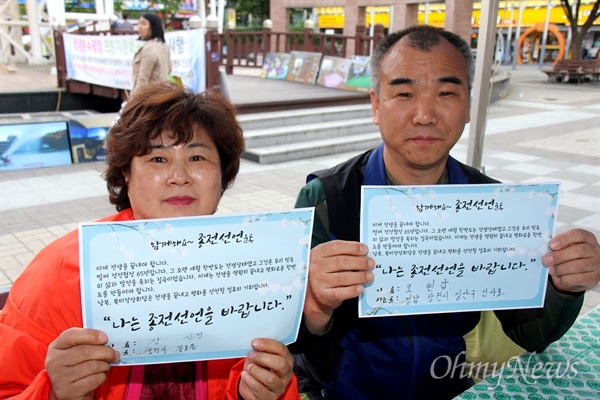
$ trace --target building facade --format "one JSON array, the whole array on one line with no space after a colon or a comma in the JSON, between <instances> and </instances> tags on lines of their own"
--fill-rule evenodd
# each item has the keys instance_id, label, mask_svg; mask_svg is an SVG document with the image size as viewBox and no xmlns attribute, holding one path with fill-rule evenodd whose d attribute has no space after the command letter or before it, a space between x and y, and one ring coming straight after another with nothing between
<instances>
[{"instance_id":1,"label":"building facade","mask_svg":"<svg viewBox=\"0 0 600 400\"><path fill-rule=\"evenodd\" d=\"M288 13L288 9L326 7L342 7L344 11L344 18L343 35L355 35L357 25L364 25L367 14L367 7L384 6L390 6L389 25L389 31L396 31L409 26L417 24L418 20L419 5L432 2L428 0L389 0L385 3L380 0L329 0L325 2L320 0L270 0L270 12L274 31L280 32L289 31L290 26ZM467 42L471 41L473 1L463 0L445 0L445 11L444 28L462 36Z\"/></svg>"}]
</instances>

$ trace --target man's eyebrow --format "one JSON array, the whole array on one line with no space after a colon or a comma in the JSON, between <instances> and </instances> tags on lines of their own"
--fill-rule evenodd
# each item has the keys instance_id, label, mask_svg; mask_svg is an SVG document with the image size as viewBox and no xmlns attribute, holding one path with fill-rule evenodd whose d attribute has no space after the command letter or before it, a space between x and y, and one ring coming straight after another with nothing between
<instances>
[{"instance_id":1,"label":"man's eyebrow","mask_svg":"<svg viewBox=\"0 0 600 400\"><path fill-rule=\"evenodd\" d=\"M455 76L445 76L447 77L442 77L438 79L438 82L443 83L450 83L458 85L462 85L463 83L463 81L459 78Z\"/></svg>"},{"instance_id":2,"label":"man's eyebrow","mask_svg":"<svg viewBox=\"0 0 600 400\"><path fill-rule=\"evenodd\" d=\"M416 82L412 79L405 77L399 77L391 80L390 80L389 84L392 85L404 85L402 84L414 85L415 83Z\"/></svg>"},{"instance_id":3,"label":"man's eyebrow","mask_svg":"<svg viewBox=\"0 0 600 400\"><path fill-rule=\"evenodd\" d=\"M405 84L410 85L415 85L415 80L405 77L398 77L390 80L389 84L393 86L394 85L401 85ZM445 76L437 79L437 83L449 83L458 85L462 85L463 81L459 78L455 76Z\"/></svg>"}]
</instances>

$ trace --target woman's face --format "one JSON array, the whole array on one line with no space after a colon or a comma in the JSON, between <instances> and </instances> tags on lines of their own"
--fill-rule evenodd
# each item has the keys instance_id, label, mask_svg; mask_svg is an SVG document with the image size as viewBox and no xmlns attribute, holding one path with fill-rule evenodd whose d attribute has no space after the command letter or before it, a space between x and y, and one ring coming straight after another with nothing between
<instances>
[{"instance_id":1,"label":"woman's face","mask_svg":"<svg viewBox=\"0 0 600 400\"><path fill-rule=\"evenodd\" d=\"M138 28L138 32L140 37L144 39L149 39L151 35L151 31L150 22L146 19L142 17L139 18Z\"/></svg>"},{"instance_id":2,"label":"woman's face","mask_svg":"<svg viewBox=\"0 0 600 400\"><path fill-rule=\"evenodd\" d=\"M125 176L128 187L128 194L135 219L147 219L206 215L210 215L215 212L221 197L221 170L219 153L213 141L201 128L196 128L194 137L192 141L183 145L173 145L174 140L169 138L164 132L161 137L151 142L152 150L148 155L133 157L130 170Z\"/></svg>"}]
</instances>

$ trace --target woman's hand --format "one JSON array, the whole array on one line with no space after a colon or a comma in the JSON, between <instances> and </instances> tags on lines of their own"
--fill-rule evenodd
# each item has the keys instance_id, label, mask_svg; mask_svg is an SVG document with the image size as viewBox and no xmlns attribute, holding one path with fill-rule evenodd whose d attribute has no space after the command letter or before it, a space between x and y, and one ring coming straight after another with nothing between
<instances>
[{"instance_id":1,"label":"woman's hand","mask_svg":"<svg viewBox=\"0 0 600 400\"><path fill-rule=\"evenodd\" d=\"M246 400L274 400L280 397L285 391L292 378L293 359L286 346L275 340L271 339L259 338L252 341L251 345L255 351L249 353L246 359L239 384L239 393L242 398Z\"/></svg>"},{"instance_id":2,"label":"woman's hand","mask_svg":"<svg viewBox=\"0 0 600 400\"><path fill-rule=\"evenodd\" d=\"M110 362L118 362L120 358L119 353L110 347L103 346L108 340L107 334L98 330L78 328L72 328L63 332L55 341L50 344L46 358L45 367L52 385L50 399L92 399L94 390L106 380L106 373L110 368Z\"/></svg>"}]
</instances>

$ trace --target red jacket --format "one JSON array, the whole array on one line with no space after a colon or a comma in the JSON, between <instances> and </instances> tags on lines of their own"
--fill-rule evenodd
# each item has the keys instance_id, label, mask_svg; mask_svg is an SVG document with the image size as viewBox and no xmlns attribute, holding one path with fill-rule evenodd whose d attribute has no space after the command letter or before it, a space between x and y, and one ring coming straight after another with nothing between
<instances>
[{"instance_id":1,"label":"red jacket","mask_svg":"<svg viewBox=\"0 0 600 400\"><path fill-rule=\"evenodd\" d=\"M83 326L80 290L78 231L73 231L50 244L39 253L12 286L9 298L0 315L0 398L14 397L18 399L47 399L51 385L44 366L48 347L62 332L70 328ZM237 399L237 386L244 363L244 358L206 361L203 367L207 369L208 399ZM95 399L122 400L128 383L131 367L119 366L110 368L105 383L95 390ZM280 399L299 399L295 375ZM102 221L134 220L131 208L104 219Z\"/></svg>"}]
</instances>

